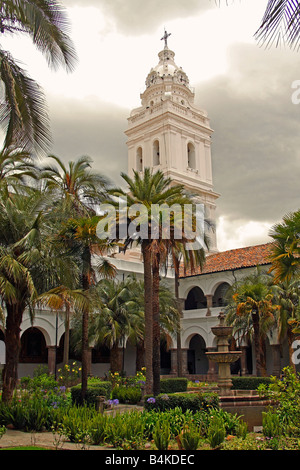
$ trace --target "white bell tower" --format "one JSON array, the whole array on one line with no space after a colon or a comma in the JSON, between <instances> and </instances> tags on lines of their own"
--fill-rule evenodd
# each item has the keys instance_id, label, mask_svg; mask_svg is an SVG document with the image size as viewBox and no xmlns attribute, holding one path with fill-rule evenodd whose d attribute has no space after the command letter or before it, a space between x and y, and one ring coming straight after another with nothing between
<instances>
[{"instance_id":1,"label":"white bell tower","mask_svg":"<svg viewBox=\"0 0 300 470\"><path fill-rule=\"evenodd\" d=\"M162 39L166 42L164 48L158 55L159 61L157 66L151 69L146 79L146 89L141 95L141 107L134 109L128 119L127 139L128 153L128 174L132 176L133 170L140 171L147 167L161 170L176 183L182 184L194 193L199 194L201 201L205 206L206 217L214 223L215 219L216 200L219 196L213 189L211 157L211 139L212 131L207 113L195 106L194 101L195 94L189 84L189 80L185 72L175 64L174 59L175 53L168 48L167 40L170 35L166 31ZM217 251L215 231L210 236L210 252Z\"/></svg>"}]
</instances>

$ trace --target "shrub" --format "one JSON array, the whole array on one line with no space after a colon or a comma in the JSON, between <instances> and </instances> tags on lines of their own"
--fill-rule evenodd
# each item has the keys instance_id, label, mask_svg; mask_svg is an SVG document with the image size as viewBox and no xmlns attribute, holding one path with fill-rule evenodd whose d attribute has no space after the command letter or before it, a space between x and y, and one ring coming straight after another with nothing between
<instances>
[{"instance_id":1,"label":"shrub","mask_svg":"<svg viewBox=\"0 0 300 470\"><path fill-rule=\"evenodd\" d=\"M296 435L294 431L299 428L300 416L300 385L299 374L295 374L290 367L283 368L283 375L281 379L275 377L271 377L271 383L267 386L262 384L259 388L259 394L273 401L277 405L274 411L279 417L281 428L287 433L291 435Z\"/></svg>"},{"instance_id":2,"label":"shrub","mask_svg":"<svg viewBox=\"0 0 300 470\"><path fill-rule=\"evenodd\" d=\"M99 396L103 396L107 399L110 398L111 393L112 389L111 383L108 381L95 381L97 382L88 383L88 387L86 393L85 399L85 403L91 405L96 405L98 395ZM72 403L76 405L81 404L81 384L71 387L71 393Z\"/></svg>"},{"instance_id":3,"label":"shrub","mask_svg":"<svg viewBox=\"0 0 300 470\"><path fill-rule=\"evenodd\" d=\"M271 438L272 437L276 437L280 435L281 434L281 430L280 421L278 414L271 412L273 411L269 411L267 412L262 412L262 416L263 432L264 436Z\"/></svg>"},{"instance_id":4,"label":"shrub","mask_svg":"<svg viewBox=\"0 0 300 470\"><path fill-rule=\"evenodd\" d=\"M153 439L156 446L158 450L167 450L169 445L171 436L170 431L170 426L168 421L164 420L162 421L158 421L155 426L155 428L153 434Z\"/></svg>"},{"instance_id":5,"label":"shrub","mask_svg":"<svg viewBox=\"0 0 300 470\"><path fill-rule=\"evenodd\" d=\"M144 432L146 437L153 440L153 435L156 424L159 420L161 422L163 420L169 423L171 437L174 438L179 435L182 429L186 425L192 425L194 419L194 415L189 409L185 412L182 411L180 407L159 412L155 410L148 411L144 411L141 413L141 417L144 423Z\"/></svg>"},{"instance_id":6,"label":"shrub","mask_svg":"<svg viewBox=\"0 0 300 470\"><path fill-rule=\"evenodd\" d=\"M254 376L249 377L245 376L241 377L236 377L232 376L232 382L233 386L232 388L236 390L258 390L256 389L260 386L259 385L263 384L267 385L271 383L271 378L269 377L252 377Z\"/></svg>"},{"instance_id":7,"label":"shrub","mask_svg":"<svg viewBox=\"0 0 300 470\"><path fill-rule=\"evenodd\" d=\"M5 425L12 424L15 429L27 431L41 431L45 428L49 428L51 410L46 403L35 397L31 397L27 395L19 399L15 396L10 403L1 403L0 410L0 424Z\"/></svg>"},{"instance_id":8,"label":"shrub","mask_svg":"<svg viewBox=\"0 0 300 470\"><path fill-rule=\"evenodd\" d=\"M112 398L114 399L118 399L120 403L125 403L134 404L138 403L141 399L142 397L142 393L140 388L138 387L132 387L118 386L120 387L115 387L112 392Z\"/></svg>"},{"instance_id":9,"label":"shrub","mask_svg":"<svg viewBox=\"0 0 300 470\"><path fill-rule=\"evenodd\" d=\"M89 422L89 430L88 428L90 438L93 445L98 445L104 442L106 436L107 416L99 413L97 413Z\"/></svg>"},{"instance_id":10,"label":"shrub","mask_svg":"<svg viewBox=\"0 0 300 470\"><path fill-rule=\"evenodd\" d=\"M179 436L178 435L181 447L186 450L197 450L198 447L200 442L201 437L200 436L199 429L193 425L189 426L185 425L183 429Z\"/></svg>"},{"instance_id":11,"label":"shrub","mask_svg":"<svg viewBox=\"0 0 300 470\"><path fill-rule=\"evenodd\" d=\"M170 378L166 379L161 379L160 382L160 389L161 393L169 393L182 392L186 392L187 390L188 383L188 379L184 378Z\"/></svg>"},{"instance_id":12,"label":"shrub","mask_svg":"<svg viewBox=\"0 0 300 470\"><path fill-rule=\"evenodd\" d=\"M90 420L94 417L95 413L94 409L86 405L78 407L74 406L69 408L64 414L60 416L60 422L64 430L64 434L68 437L71 442L77 442L82 439L82 435L87 434L88 427Z\"/></svg>"},{"instance_id":13,"label":"shrub","mask_svg":"<svg viewBox=\"0 0 300 470\"><path fill-rule=\"evenodd\" d=\"M214 448L218 447L224 441L226 434L226 432L224 422L222 418L218 416L213 416L212 415L210 424L207 433L207 438L211 447Z\"/></svg>"},{"instance_id":14,"label":"shrub","mask_svg":"<svg viewBox=\"0 0 300 470\"><path fill-rule=\"evenodd\" d=\"M133 411L120 414L114 415L116 416L108 415L107 420L106 433L105 442L111 444L115 447L121 447L128 443L139 442L143 439L144 433L144 422L141 418L141 413L137 411Z\"/></svg>"},{"instance_id":15,"label":"shrub","mask_svg":"<svg viewBox=\"0 0 300 470\"><path fill-rule=\"evenodd\" d=\"M194 412L201 410L207 410L211 408L218 407L219 403L219 399L217 393L176 393L172 394L161 394L154 398L154 397L145 396L144 406L146 410L154 409L158 411L162 411L175 408L181 408L183 412L190 410Z\"/></svg>"},{"instance_id":16,"label":"shrub","mask_svg":"<svg viewBox=\"0 0 300 470\"><path fill-rule=\"evenodd\" d=\"M64 385L68 387L75 385L80 381L81 373L81 368L79 364L75 361L71 362L73 363L66 364L61 368L58 369L58 381L60 385Z\"/></svg>"}]
</instances>

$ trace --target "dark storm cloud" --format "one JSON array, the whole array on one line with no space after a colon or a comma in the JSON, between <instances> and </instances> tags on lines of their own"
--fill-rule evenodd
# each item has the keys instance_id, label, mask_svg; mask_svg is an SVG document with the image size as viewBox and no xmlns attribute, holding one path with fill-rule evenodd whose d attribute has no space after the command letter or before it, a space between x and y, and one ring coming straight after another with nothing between
<instances>
[{"instance_id":1,"label":"dark storm cloud","mask_svg":"<svg viewBox=\"0 0 300 470\"><path fill-rule=\"evenodd\" d=\"M59 100L50 96L48 100L51 113L51 119L53 139L53 146L52 153L62 158L64 162L75 160L82 155L87 155L93 159L93 169L99 171L110 179L113 184L120 184L120 171L127 171L127 152L126 139L124 134L127 124L126 119L130 111L100 101L97 97L90 97L84 100L77 100L64 98Z\"/></svg>"},{"instance_id":2,"label":"dark storm cloud","mask_svg":"<svg viewBox=\"0 0 300 470\"><path fill-rule=\"evenodd\" d=\"M253 46L239 45L231 49L230 58L230 68L226 76L218 77L208 83L197 87L197 102L208 110L214 132L213 139L213 170L215 191L222 193L218 203L218 214L227 216L232 220L278 221L285 213L298 209L300 205L300 105L294 105L291 100L293 91L291 87L293 80L300 79L299 54L284 50L263 50Z\"/></svg>"},{"instance_id":3,"label":"dark storm cloud","mask_svg":"<svg viewBox=\"0 0 300 470\"><path fill-rule=\"evenodd\" d=\"M164 22L166 17L168 21L180 17L182 18L191 16L198 12L207 10L212 8L216 8L215 0L191 0L184 2L177 0L153 0L149 1L133 0L63 0L63 4L67 7L78 6L86 7L90 6L99 7L107 15L108 19L114 21L120 32L130 33L131 35L148 33L152 31Z\"/></svg>"}]
</instances>

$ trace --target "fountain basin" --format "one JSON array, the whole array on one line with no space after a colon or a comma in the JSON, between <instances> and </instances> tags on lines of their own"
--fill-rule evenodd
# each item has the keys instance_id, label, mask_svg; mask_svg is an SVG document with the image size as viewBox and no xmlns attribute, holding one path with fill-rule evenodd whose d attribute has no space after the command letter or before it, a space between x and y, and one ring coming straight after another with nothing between
<instances>
[{"instance_id":1,"label":"fountain basin","mask_svg":"<svg viewBox=\"0 0 300 470\"><path fill-rule=\"evenodd\" d=\"M241 351L232 351L222 352L216 351L214 352L209 352L205 355L209 358L208 359L218 363L232 363L238 360L240 357L242 353Z\"/></svg>"},{"instance_id":2,"label":"fountain basin","mask_svg":"<svg viewBox=\"0 0 300 470\"><path fill-rule=\"evenodd\" d=\"M219 326L212 327L211 330L215 336L219 337L228 338L231 336L233 328L230 326L219 325Z\"/></svg>"}]
</instances>

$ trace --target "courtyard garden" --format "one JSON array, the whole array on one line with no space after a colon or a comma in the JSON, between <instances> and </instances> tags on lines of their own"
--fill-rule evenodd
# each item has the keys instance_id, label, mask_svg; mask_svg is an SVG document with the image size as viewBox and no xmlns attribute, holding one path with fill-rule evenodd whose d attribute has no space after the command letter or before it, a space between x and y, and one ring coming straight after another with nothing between
<instances>
[{"instance_id":1,"label":"courtyard garden","mask_svg":"<svg viewBox=\"0 0 300 470\"><path fill-rule=\"evenodd\" d=\"M143 371L138 373L133 377L121 377L118 372L104 378L89 377L85 403L80 402L80 384L69 386L61 383L66 374L61 374L57 380L45 373L38 374L32 378L23 378L10 403L0 401L0 433L1 437L10 429L31 433L52 433L52 449L63 449L66 442L75 443L78 449L93 449L93 446L101 446L105 449L140 450L210 450L214 449L227 450L300 450L300 384L299 377L287 367L281 380L273 378L261 382L257 392L273 402L269 410L263 413L261 431L257 433L250 431L242 416L225 411L220 405L219 397L215 390L215 385L189 381L184 378L161 379L162 394L155 396L143 396L145 377ZM78 370L74 364L69 369L73 383ZM99 409L99 396L102 404Z\"/></svg>"}]
</instances>

